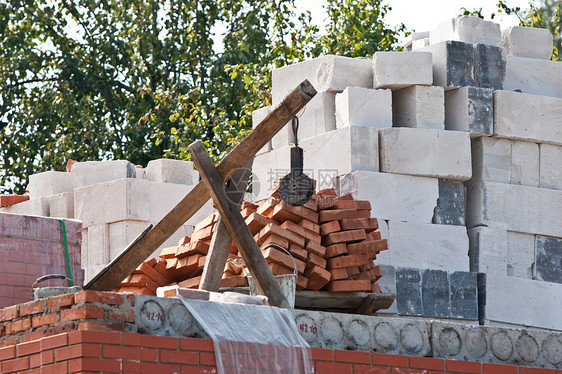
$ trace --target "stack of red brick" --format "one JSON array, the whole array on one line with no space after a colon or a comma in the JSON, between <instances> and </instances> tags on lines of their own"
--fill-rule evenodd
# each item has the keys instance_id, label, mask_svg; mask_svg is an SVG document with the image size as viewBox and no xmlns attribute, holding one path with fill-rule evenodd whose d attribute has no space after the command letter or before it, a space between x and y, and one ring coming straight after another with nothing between
<instances>
[{"instance_id":1,"label":"stack of red brick","mask_svg":"<svg viewBox=\"0 0 562 374\"><path fill-rule=\"evenodd\" d=\"M315 193L310 202L301 207L291 206L275 196L259 205L243 202L241 212L274 275L290 274L297 270L297 290L324 290L334 292L355 291L380 292L380 287L376 282L381 276L380 268L373 262L379 252L387 248L387 241L381 238L376 219L370 217L371 206L368 201L354 200L350 194L338 198L333 188ZM122 282L117 291L145 294L155 294L157 287L176 284L184 288L198 288L218 216L216 212L198 224L191 238L186 237L175 247L166 248L161 252L159 262L153 259L144 263ZM222 277L221 287L236 287L247 286L247 271L234 243Z\"/></svg>"}]
</instances>

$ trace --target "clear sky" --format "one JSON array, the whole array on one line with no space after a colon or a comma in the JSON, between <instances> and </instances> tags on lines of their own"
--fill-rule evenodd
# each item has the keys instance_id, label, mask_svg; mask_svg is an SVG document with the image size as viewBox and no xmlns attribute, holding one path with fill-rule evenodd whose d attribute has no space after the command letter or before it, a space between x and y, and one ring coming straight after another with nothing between
<instances>
[{"instance_id":1,"label":"clear sky","mask_svg":"<svg viewBox=\"0 0 562 374\"><path fill-rule=\"evenodd\" d=\"M392 8L386 18L386 22L392 26L396 25L403 22L409 30L422 31L428 31L444 20L455 17L460 13L460 9L464 7L470 10L482 8L482 14L486 20L490 20L491 12L497 12L497 6L498 0L383 0L383 3L389 4ZM326 15L322 8L323 0L297 0L296 2L299 9L308 10L312 12L315 22L321 25ZM502 28L518 24L517 17L501 15L497 14L493 21L500 23ZM513 7L517 6L527 10L530 0L504 0L504 2Z\"/></svg>"}]
</instances>

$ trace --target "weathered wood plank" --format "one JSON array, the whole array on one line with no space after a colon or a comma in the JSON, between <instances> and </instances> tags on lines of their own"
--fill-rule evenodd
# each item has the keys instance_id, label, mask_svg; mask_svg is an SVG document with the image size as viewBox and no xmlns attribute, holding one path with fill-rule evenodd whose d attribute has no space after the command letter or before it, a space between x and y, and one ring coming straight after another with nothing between
<instances>
[{"instance_id":1,"label":"weathered wood plank","mask_svg":"<svg viewBox=\"0 0 562 374\"><path fill-rule=\"evenodd\" d=\"M258 246L244 220L238 208L228 197L226 193L224 181L213 163L201 141L197 141L189 145L191 157L195 164L212 197L214 203L222 219L240 252L251 274L256 281L256 284L260 293L268 297L270 305L289 308L289 303L283 294Z\"/></svg>"},{"instance_id":2,"label":"weathered wood plank","mask_svg":"<svg viewBox=\"0 0 562 374\"><path fill-rule=\"evenodd\" d=\"M128 275L149 256L182 225L199 210L210 197L209 192L204 183L199 182L185 197L144 236L133 245L129 245L119 256L118 260L111 263L102 270L101 276L96 277L83 288L87 289L111 291ZM224 179L228 180L232 174L241 167L251 158L278 132L292 119L293 114L297 113L316 95L316 91L306 79L286 97L284 101L280 104L217 165L218 172Z\"/></svg>"}]
</instances>

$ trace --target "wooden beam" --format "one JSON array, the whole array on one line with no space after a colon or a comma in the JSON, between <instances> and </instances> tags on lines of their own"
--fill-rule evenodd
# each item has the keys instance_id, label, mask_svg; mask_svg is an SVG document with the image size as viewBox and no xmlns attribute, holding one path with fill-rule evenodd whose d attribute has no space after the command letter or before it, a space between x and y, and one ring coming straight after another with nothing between
<instances>
[{"instance_id":1,"label":"wooden beam","mask_svg":"<svg viewBox=\"0 0 562 374\"><path fill-rule=\"evenodd\" d=\"M114 289L117 285L161 245L204 205L210 197L209 192L204 183L199 182L178 204L135 244L131 245L120 254L118 261L114 261L102 270L103 275L95 278L86 285L84 289L109 291ZM217 165L217 169L222 178L228 180L232 174L247 162L277 133L316 95L316 91L307 79L297 87L247 136Z\"/></svg>"},{"instance_id":2,"label":"wooden beam","mask_svg":"<svg viewBox=\"0 0 562 374\"><path fill-rule=\"evenodd\" d=\"M201 278L199 289L210 291L219 291L222 276L232 242L232 238L223 219L220 215L215 225L216 229L213 234L208 254L207 253L204 269ZM230 179L226 184L226 193L230 201L239 209L242 202L251 171L253 159L251 160Z\"/></svg>"},{"instance_id":3,"label":"wooden beam","mask_svg":"<svg viewBox=\"0 0 562 374\"><path fill-rule=\"evenodd\" d=\"M191 157L195 164L203 180L209 189L215 205L221 216L222 220L225 224L241 254L255 282L260 293L268 297L270 305L287 308L291 308L276 280L243 218L239 210L233 202L229 200L225 190L224 180L219 174L201 141L196 141L189 146Z\"/></svg>"}]
</instances>

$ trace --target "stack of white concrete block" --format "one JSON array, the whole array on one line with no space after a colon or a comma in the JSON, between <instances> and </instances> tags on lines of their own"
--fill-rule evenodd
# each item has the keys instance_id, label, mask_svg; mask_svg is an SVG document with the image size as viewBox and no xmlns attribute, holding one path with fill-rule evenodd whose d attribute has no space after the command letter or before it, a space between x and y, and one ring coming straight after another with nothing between
<instances>
[{"instance_id":1,"label":"stack of white concrete block","mask_svg":"<svg viewBox=\"0 0 562 374\"><path fill-rule=\"evenodd\" d=\"M28 186L30 200L4 209L12 213L16 213L78 219L83 222L82 241L82 266L85 270L85 281L89 280L114 258L150 224L157 224L199 181L198 172L194 170L192 162L167 159L157 159L149 162L145 169L137 167L125 160L93 162L81 162L73 164L70 173L50 171L32 175ZM186 235L191 235L194 225L213 211L210 200L198 213L187 222L158 249L153 253L158 254L163 247L176 246L179 239Z\"/></svg>"},{"instance_id":2,"label":"stack of white concrete block","mask_svg":"<svg viewBox=\"0 0 562 374\"><path fill-rule=\"evenodd\" d=\"M545 30L514 27L501 31L498 24L471 17L460 17L443 23L430 32L413 34L405 52L376 52L372 60L327 56L273 70L273 106L303 80L308 79L319 92L299 116L298 144L304 149L304 171L317 181L318 189L336 186L341 194L352 192L355 198L371 200L373 216L379 218L383 233L389 240L389 250L376 259L378 263L395 267L488 273L489 298L499 286L514 284L504 291L514 299L524 296L532 302L533 294L548 291L558 306L562 301L560 258L562 253L562 168L562 63L549 61L553 37ZM257 156L254 163L254 193L257 200L267 197L274 182L289 172L289 151L295 140L289 123ZM533 319L514 320L488 300L487 313L479 316L486 320L542 327L541 312ZM270 107L254 112L254 126L269 113ZM539 257L547 269L537 273Z\"/></svg>"}]
</instances>

